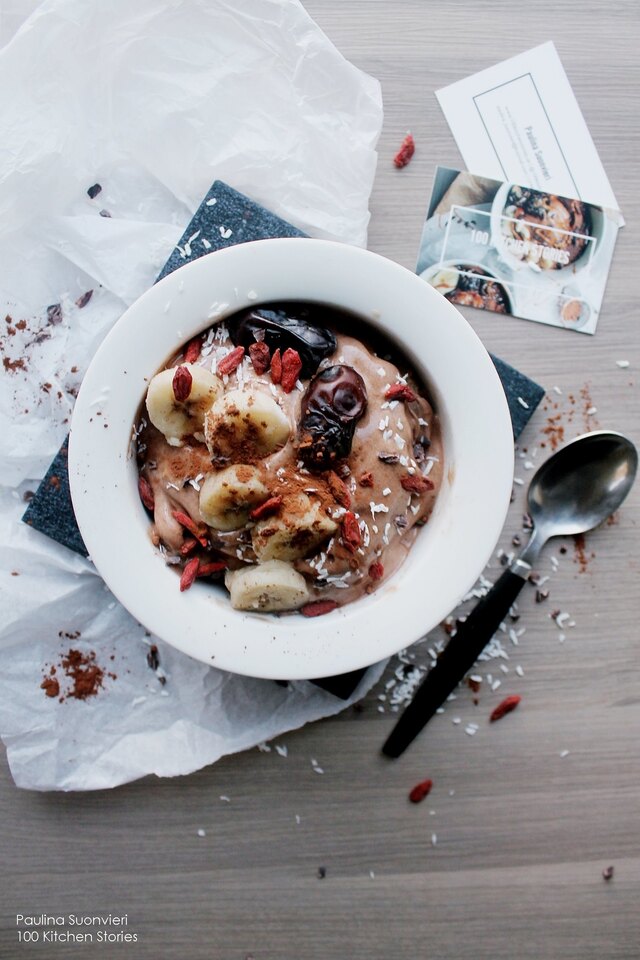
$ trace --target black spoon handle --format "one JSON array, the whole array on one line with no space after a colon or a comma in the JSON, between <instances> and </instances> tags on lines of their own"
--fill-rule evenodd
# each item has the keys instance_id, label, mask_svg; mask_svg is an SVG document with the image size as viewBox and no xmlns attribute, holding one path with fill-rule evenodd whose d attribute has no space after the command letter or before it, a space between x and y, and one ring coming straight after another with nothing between
<instances>
[{"instance_id":1,"label":"black spoon handle","mask_svg":"<svg viewBox=\"0 0 640 960\"><path fill-rule=\"evenodd\" d=\"M407 706L381 750L387 757L396 758L401 755L473 665L498 628L522 588L525 581L522 576L508 569L501 576L485 597L481 599L461 625L420 686L411 703Z\"/></svg>"}]
</instances>

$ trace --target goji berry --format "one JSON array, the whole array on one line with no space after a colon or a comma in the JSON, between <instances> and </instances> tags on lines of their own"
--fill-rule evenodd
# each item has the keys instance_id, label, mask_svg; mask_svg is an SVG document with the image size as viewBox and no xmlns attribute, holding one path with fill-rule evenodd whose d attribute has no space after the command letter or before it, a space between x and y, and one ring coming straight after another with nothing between
<instances>
[{"instance_id":1,"label":"goji berry","mask_svg":"<svg viewBox=\"0 0 640 960\"><path fill-rule=\"evenodd\" d=\"M434 782L430 779L426 779L413 787L409 794L409 800L413 803L418 803L425 799L431 791Z\"/></svg>"},{"instance_id":2,"label":"goji berry","mask_svg":"<svg viewBox=\"0 0 640 960\"><path fill-rule=\"evenodd\" d=\"M177 522L191 533L200 543L203 547L207 545L207 539L205 534L188 515L181 511L173 511L172 515Z\"/></svg>"},{"instance_id":3,"label":"goji berry","mask_svg":"<svg viewBox=\"0 0 640 960\"><path fill-rule=\"evenodd\" d=\"M138 481L138 489L141 500L143 504L149 511L153 511L155 506L155 500L152 488L148 480L144 476L139 476Z\"/></svg>"},{"instance_id":4,"label":"goji berry","mask_svg":"<svg viewBox=\"0 0 640 960\"><path fill-rule=\"evenodd\" d=\"M354 552L361 544L362 536L358 521L354 513L348 510L342 518L342 539L345 545Z\"/></svg>"},{"instance_id":5,"label":"goji berry","mask_svg":"<svg viewBox=\"0 0 640 960\"><path fill-rule=\"evenodd\" d=\"M327 599L328 600L323 600L313 601L303 606L300 610L302 615L309 618L324 615L336 609L339 605L336 601Z\"/></svg>"},{"instance_id":6,"label":"goji berry","mask_svg":"<svg viewBox=\"0 0 640 960\"><path fill-rule=\"evenodd\" d=\"M383 564L377 561L370 565L369 570L369 575L372 580L379 580L383 577L384 569Z\"/></svg>"},{"instance_id":7,"label":"goji berry","mask_svg":"<svg viewBox=\"0 0 640 960\"><path fill-rule=\"evenodd\" d=\"M217 364L216 372L221 376L230 374L235 371L242 361L245 351L244 346L238 346L233 349L224 357Z\"/></svg>"},{"instance_id":8,"label":"goji berry","mask_svg":"<svg viewBox=\"0 0 640 960\"><path fill-rule=\"evenodd\" d=\"M414 392L405 384L398 383L389 387L384 394L385 399L390 400L400 400L410 402L415 401L417 398Z\"/></svg>"},{"instance_id":9,"label":"goji berry","mask_svg":"<svg viewBox=\"0 0 640 960\"><path fill-rule=\"evenodd\" d=\"M198 359L200 355L202 346L202 340L201 336L197 336L188 342L184 351L184 363L195 363Z\"/></svg>"},{"instance_id":10,"label":"goji berry","mask_svg":"<svg viewBox=\"0 0 640 960\"><path fill-rule=\"evenodd\" d=\"M374 478L372 472L364 472L359 479L359 485L366 488L374 486Z\"/></svg>"},{"instance_id":11,"label":"goji berry","mask_svg":"<svg viewBox=\"0 0 640 960\"><path fill-rule=\"evenodd\" d=\"M398 152L394 157L393 162L397 168L403 168L409 163L415 151L415 142L411 133L407 133Z\"/></svg>"},{"instance_id":12,"label":"goji berry","mask_svg":"<svg viewBox=\"0 0 640 960\"><path fill-rule=\"evenodd\" d=\"M490 716L490 723L500 719L515 709L521 701L521 697L518 695L510 695L503 700L493 711Z\"/></svg>"},{"instance_id":13,"label":"goji berry","mask_svg":"<svg viewBox=\"0 0 640 960\"><path fill-rule=\"evenodd\" d=\"M284 393L289 393L293 390L295 386L302 368L302 361L297 351L291 348L287 348L282 356L282 362L281 385Z\"/></svg>"},{"instance_id":14,"label":"goji berry","mask_svg":"<svg viewBox=\"0 0 640 960\"><path fill-rule=\"evenodd\" d=\"M180 581L180 591L183 592L191 587L197 576L200 563L199 558L193 558L187 562L187 563L183 569Z\"/></svg>"},{"instance_id":15,"label":"goji berry","mask_svg":"<svg viewBox=\"0 0 640 960\"><path fill-rule=\"evenodd\" d=\"M249 517L253 520L258 520L276 513L281 507L283 500L282 496L279 495L271 497L250 511Z\"/></svg>"},{"instance_id":16,"label":"goji berry","mask_svg":"<svg viewBox=\"0 0 640 960\"><path fill-rule=\"evenodd\" d=\"M278 347L274 352L271 358L270 371L272 381L275 385L281 383L282 373L282 360L280 350Z\"/></svg>"},{"instance_id":17,"label":"goji berry","mask_svg":"<svg viewBox=\"0 0 640 960\"><path fill-rule=\"evenodd\" d=\"M184 541L179 550L180 556L186 556L190 553L197 547L199 542L198 539L192 537L185 540Z\"/></svg>"},{"instance_id":18,"label":"goji berry","mask_svg":"<svg viewBox=\"0 0 640 960\"><path fill-rule=\"evenodd\" d=\"M187 400L191 393L193 379L190 371L186 366L182 365L176 368L172 382L173 393L176 401L182 403Z\"/></svg>"},{"instance_id":19,"label":"goji berry","mask_svg":"<svg viewBox=\"0 0 640 960\"><path fill-rule=\"evenodd\" d=\"M418 474L408 474L400 478L400 482L403 489L411 493L421 494L426 491L434 489L434 483L428 478Z\"/></svg>"}]
</instances>

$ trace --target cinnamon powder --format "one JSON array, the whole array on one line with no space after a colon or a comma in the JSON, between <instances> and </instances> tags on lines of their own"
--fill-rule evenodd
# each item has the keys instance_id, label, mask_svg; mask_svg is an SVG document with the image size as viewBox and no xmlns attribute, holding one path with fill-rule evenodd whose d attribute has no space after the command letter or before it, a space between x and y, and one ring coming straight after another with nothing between
<instances>
[{"instance_id":1,"label":"cinnamon powder","mask_svg":"<svg viewBox=\"0 0 640 960\"><path fill-rule=\"evenodd\" d=\"M574 562L578 564L580 574L581 573L585 573L589 568L589 563L595 556L594 552L587 552L586 546L585 535L583 534L578 534L574 536Z\"/></svg>"},{"instance_id":2,"label":"cinnamon powder","mask_svg":"<svg viewBox=\"0 0 640 960\"><path fill-rule=\"evenodd\" d=\"M84 652L75 648L71 648L62 656L59 666L52 666L40 685L48 697L59 697L60 702L70 698L81 700L85 700L97 695L106 676L117 680L117 674L105 671L96 661L96 653L92 651ZM69 686L65 688L61 695L61 687L60 682L56 676L58 669L63 670L66 677L70 682Z\"/></svg>"},{"instance_id":3,"label":"cinnamon powder","mask_svg":"<svg viewBox=\"0 0 640 960\"><path fill-rule=\"evenodd\" d=\"M55 678L56 671L56 667L51 665L49 676L46 676L41 684L41 689L44 689L46 696L53 698L58 696L60 691L59 681Z\"/></svg>"},{"instance_id":4,"label":"cinnamon powder","mask_svg":"<svg viewBox=\"0 0 640 960\"><path fill-rule=\"evenodd\" d=\"M96 664L96 656L94 652L84 653L76 649L70 649L62 660L62 665L67 676L72 680L73 686L66 696L84 700L91 696L95 696L102 685L104 676L104 670Z\"/></svg>"}]
</instances>

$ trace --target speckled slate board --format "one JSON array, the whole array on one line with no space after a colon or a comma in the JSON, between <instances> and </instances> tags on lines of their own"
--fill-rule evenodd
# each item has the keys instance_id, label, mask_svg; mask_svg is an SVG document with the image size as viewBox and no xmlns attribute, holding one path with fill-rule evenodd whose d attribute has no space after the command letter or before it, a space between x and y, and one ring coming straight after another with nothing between
<instances>
[{"instance_id":1,"label":"speckled slate board","mask_svg":"<svg viewBox=\"0 0 640 960\"><path fill-rule=\"evenodd\" d=\"M221 181L216 181L208 192L157 279L162 278L187 262L219 249L248 241L281 237L306 237L304 233ZM70 496L67 463L68 440L65 440L30 503L22 519L34 528L72 550L86 556L87 551L76 523ZM500 359L492 357L504 387L513 423L514 438L517 438L545 393L540 386ZM340 678L338 683L319 681L320 685L343 697L349 697L363 673L358 671Z\"/></svg>"},{"instance_id":2,"label":"speckled slate board","mask_svg":"<svg viewBox=\"0 0 640 960\"><path fill-rule=\"evenodd\" d=\"M216 181L208 192L156 280L161 279L182 265L208 253L243 242L280 237L306 237L304 233L221 181ZM68 438L56 456L25 513L22 519L34 528L76 552L87 556L87 551L76 523L70 495L67 464Z\"/></svg>"}]
</instances>

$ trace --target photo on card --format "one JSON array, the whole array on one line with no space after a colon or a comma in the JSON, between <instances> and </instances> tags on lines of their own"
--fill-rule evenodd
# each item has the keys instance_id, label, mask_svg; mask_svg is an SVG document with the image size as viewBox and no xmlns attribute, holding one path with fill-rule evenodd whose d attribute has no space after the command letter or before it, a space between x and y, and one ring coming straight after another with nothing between
<instances>
[{"instance_id":1,"label":"photo on card","mask_svg":"<svg viewBox=\"0 0 640 960\"><path fill-rule=\"evenodd\" d=\"M595 332L620 222L619 212L511 182L503 182L448 168L438 167L420 246L416 272L454 304L506 314L588 334Z\"/></svg>"}]
</instances>

